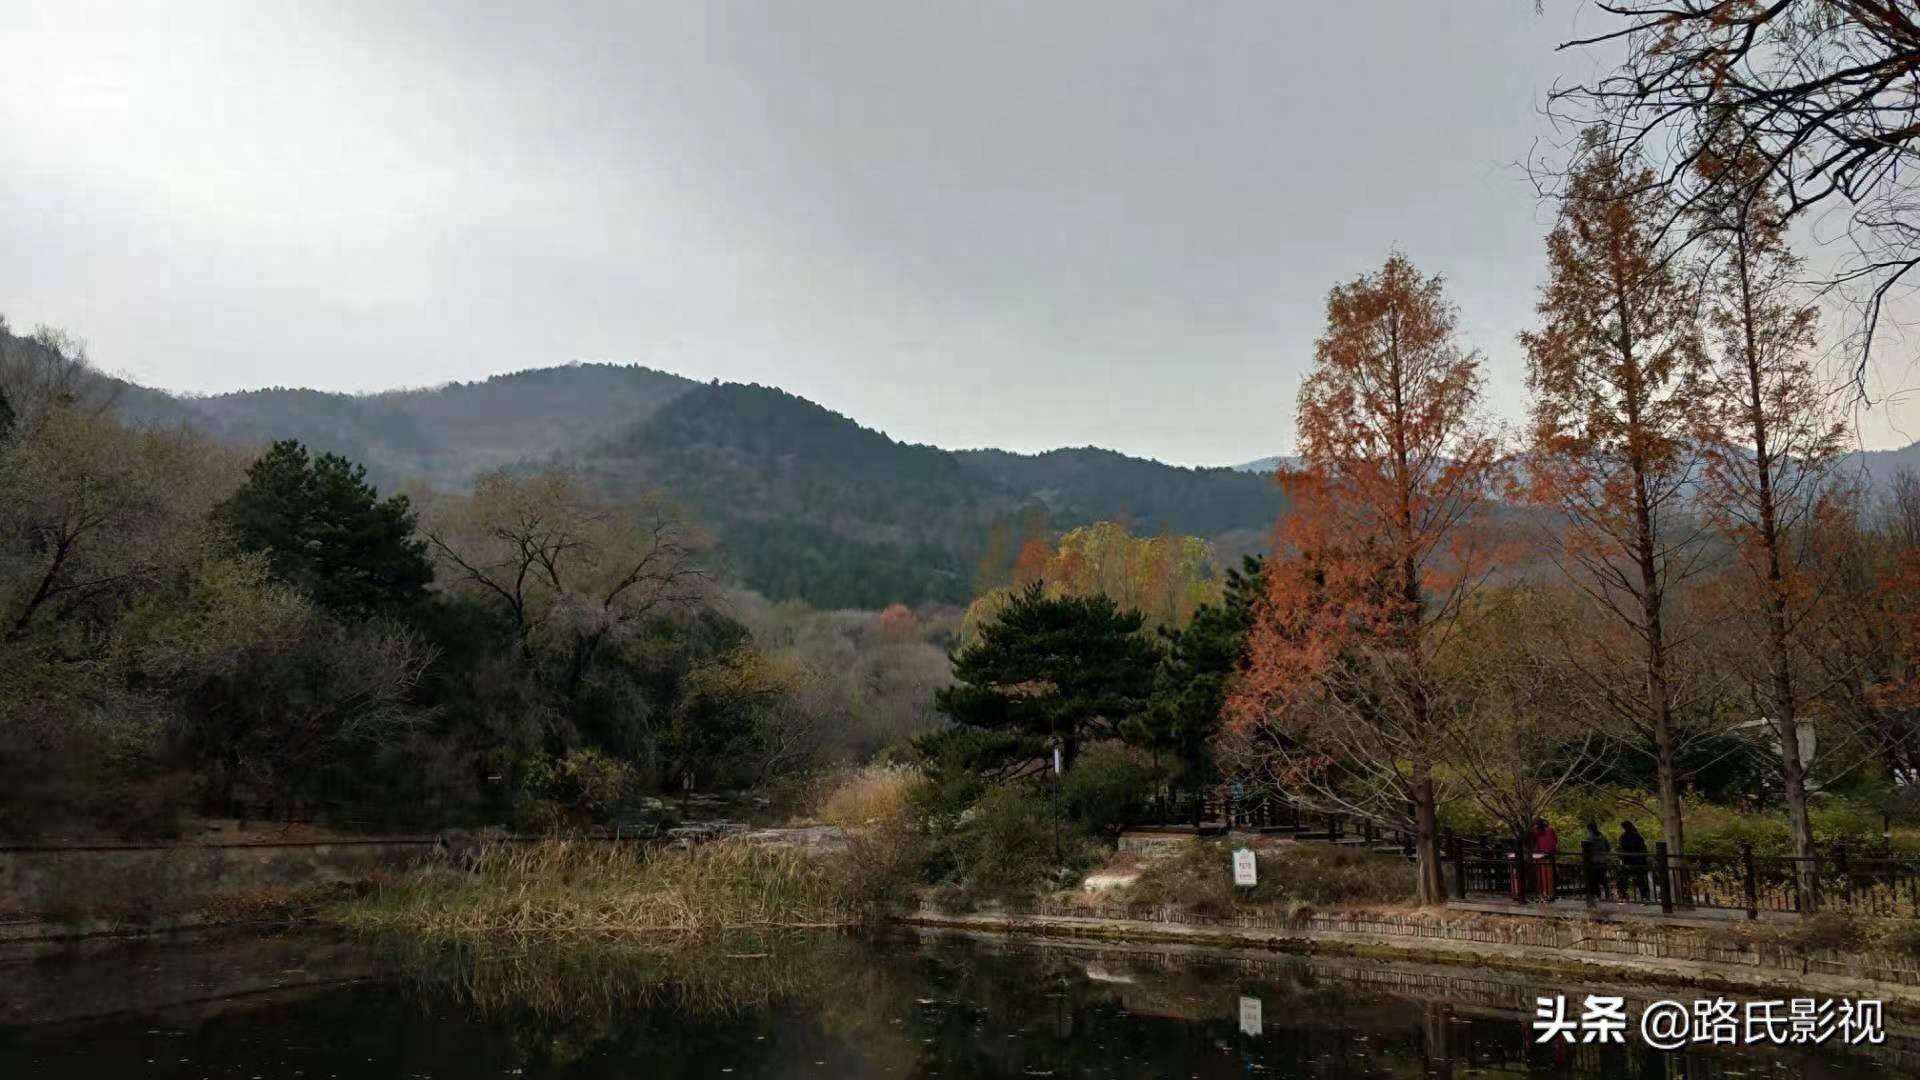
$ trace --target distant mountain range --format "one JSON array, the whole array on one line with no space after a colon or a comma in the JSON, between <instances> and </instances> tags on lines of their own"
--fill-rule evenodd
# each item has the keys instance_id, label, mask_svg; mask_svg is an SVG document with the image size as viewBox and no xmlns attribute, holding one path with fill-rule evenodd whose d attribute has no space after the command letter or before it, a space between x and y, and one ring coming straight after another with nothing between
<instances>
[{"instance_id":1,"label":"distant mountain range","mask_svg":"<svg viewBox=\"0 0 1920 1080\"><path fill-rule=\"evenodd\" d=\"M1867 479L1869 488L1883 487L1896 474L1909 470L1920 473L1920 440L1901 449L1854 452L1848 455L1847 469L1859 468ZM1297 468L1303 460L1296 457L1270 456L1232 466L1235 471L1272 475L1282 464Z\"/></svg>"},{"instance_id":2,"label":"distant mountain range","mask_svg":"<svg viewBox=\"0 0 1920 1080\"><path fill-rule=\"evenodd\" d=\"M458 490L488 468L574 467L614 494L661 488L716 536L719 567L741 583L775 599L798 598L821 608L962 603L971 597L990 529L1043 510L1053 532L1103 519L1123 519L1142 535L1162 531L1208 538L1223 561L1261 548L1287 501L1269 474L1293 458L1271 457L1223 468L1182 468L1089 446L1028 455L994 449L954 450L904 443L804 399L767 386L699 382L639 366L577 363L433 388L358 395L278 388L204 396L177 396L127 383L119 386L121 412L133 421L193 425L221 438L260 443L286 437L360 461L385 490L419 482ZM1903 468L1920 469L1920 442L1900 450L1862 452L1856 461L1879 483Z\"/></svg>"},{"instance_id":3,"label":"distant mountain range","mask_svg":"<svg viewBox=\"0 0 1920 1080\"><path fill-rule=\"evenodd\" d=\"M134 421L168 424L188 423L217 437L239 441L266 441L289 438L360 461L384 487L417 480L443 487L465 488L482 471L550 457L581 444L582 439L644 422L664 405L701 384L672 374L636 366L583 364L525 371L441 387L355 395L279 387L206 396L178 396L125 383L119 397L121 412Z\"/></svg>"},{"instance_id":4,"label":"distant mountain range","mask_svg":"<svg viewBox=\"0 0 1920 1080\"><path fill-rule=\"evenodd\" d=\"M1028 455L990 449L954 451L900 442L800 397L769 387L695 381L638 366L579 363L427 389L356 395L281 388L184 398L129 384L121 387L120 409L132 421L189 424L225 439L262 443L286 437L360 461L386 490L418 481L460 489L486 469L563 464L577 469L614 494L661 488L715 534L721 567L742 583L775 599L796 598L824 608L963 603L971 596L990 526L1042 507L1053 531L1105 519L1125 519L1139 533L1166 531L1212 539L1222 559L1260 548L1286 501L1269 477L1230 468L1186 469L1089 446Z\"/></svg>"},{"instance_id":5,"label":"distant mountain range","mask_svg":"<svg viewBox=\"0 0 1920 1080\"><path fill-rule=\"evenodd\" d=\"M1303 459L1286 456L1270 456L1232 466L1237 471L1254 473L1271 474L1277 471L1281 466L1296 467L1300 465Z\"/></svg>"},{"instance_id":6,"label":"distant mountain range","mask_svg":"<svg viewBox=\"0 0 1920 1080\"><path fill-rule=\"evenodd\" d=\"M1865 472L1873 486L1882 487L1895 475L1906 470L1920 472L1920 440L1904 448L1878 451L1858 451L1850 456Z\"/></svg>"}]
</instances>

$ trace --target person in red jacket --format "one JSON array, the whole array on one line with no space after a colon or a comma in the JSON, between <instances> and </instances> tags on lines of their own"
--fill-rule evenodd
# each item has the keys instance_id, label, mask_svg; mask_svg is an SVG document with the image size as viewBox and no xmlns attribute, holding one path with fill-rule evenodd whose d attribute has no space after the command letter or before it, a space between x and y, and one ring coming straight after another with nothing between
<instances>
[{"instance_id":1,"label":"person in red jacket","mask_svg":"<svg viewBox=\"0 0 1920 1080\"><path fill-rule=\"evenodd\" d=\"M1554 857L1557 851L1557 835L1545 818L1536 818L1529 839L1530 856L1537 862L1537 895L1544 901L1552 901L1555 895L1553 865Z\"/></svg>"}]
</instances>

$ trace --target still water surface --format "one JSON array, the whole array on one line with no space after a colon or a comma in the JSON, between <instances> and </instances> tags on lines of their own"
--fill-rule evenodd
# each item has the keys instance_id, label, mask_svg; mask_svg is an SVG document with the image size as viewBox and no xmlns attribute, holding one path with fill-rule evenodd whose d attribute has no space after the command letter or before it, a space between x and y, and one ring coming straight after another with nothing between
<instances>
[{"instance_id":1,"label":"still water surface","mask_svg":"<svg viewBox=\"0 0 1920 1080\"><path fill-rule=\"evenodd\" d=\"M1596 989L1455 968L1243 954L1223 956L954 936L885 935L735 940L669 953L545 943L484 951L375 948L328 939L228 939L0 958L0 1080L148 1077L447 1078L500 1077L1315 1077L1328 1078L1497 1076L1819 1078L1920 1076L1920 1040L1892 1017L1888 1043L1868 1055L1764 1048L1661 1054L1641 1048L1533 1046L1526 1027L1535 994Z\"/></svg>"}]
</instances>

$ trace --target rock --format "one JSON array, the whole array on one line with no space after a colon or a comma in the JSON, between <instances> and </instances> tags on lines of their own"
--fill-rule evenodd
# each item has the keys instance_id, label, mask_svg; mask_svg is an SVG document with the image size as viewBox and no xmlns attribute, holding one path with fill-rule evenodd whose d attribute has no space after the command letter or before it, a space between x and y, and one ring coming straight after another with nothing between
<instances>
[{"instance_id":1,"label":"rock","mask_svg":"<svg viewBox=\"0 0 1920 1080\"><path fill-rule=\"evenodd\" d=\"M725 820L709 820L688 822L666 831L665 835L669 842L685 847L743 833L747 828L743 823Z\"/></svg>"},{"instance_id":2,"label":"rock","mask_svg":"<svg viewBox=\"0 0 1920 1080\"><path fill-rule=\"evenodd\" d=\"M764 829L744 833L741 838L748 842L770 846L789 847L811 853L843 852L848 848L848 837L844 830L836 826L814 826L812 827Z\"/></svg>"},{"instance_id":3,"label":"rock","mask_svg":"<svg viewBox=\"0 0 1920 1080\"><path fill-rule=\"evenodd\" d=\"M1098 894L1112 889L1130 886L1139 880L1142 872L1137 868L1126 870L1099 871L1089 875L1082 883L1082 890L1090 894Z\"/></svg>"}]
</instances>

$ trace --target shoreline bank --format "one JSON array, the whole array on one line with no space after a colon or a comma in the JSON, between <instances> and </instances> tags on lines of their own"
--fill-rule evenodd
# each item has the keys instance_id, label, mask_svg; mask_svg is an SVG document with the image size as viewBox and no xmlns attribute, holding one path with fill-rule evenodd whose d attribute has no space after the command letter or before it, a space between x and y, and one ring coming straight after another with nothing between
<instances>
[{"instance_id":1,"label":"shoreline bank","mask_svg":"<svg viewBox=\"0 0 1920 1080\"><path fill-rule=\"evenodd\" d=\"M1872 998L1905 1015L1920 1016L1920 961L1897 955L1865 955L1818 950L1804 953L1763 943L1724 941L1698 930L1557 920L1550 926L1510 917L1451 918L1423 913L1352 913L1257 917L1201 923L1110 918L1058 913L957 913L924 907L892 914L891 920L902 925L1035 937L1166 944L1442 963L1456 967L1483 967L1573 979L1588 977L1746 994Z\"/></svg>"}]
</instances>

